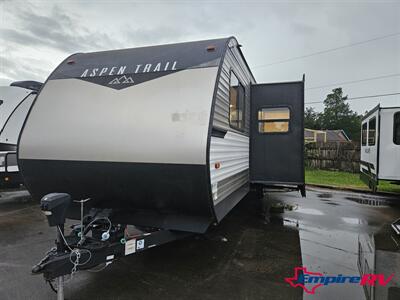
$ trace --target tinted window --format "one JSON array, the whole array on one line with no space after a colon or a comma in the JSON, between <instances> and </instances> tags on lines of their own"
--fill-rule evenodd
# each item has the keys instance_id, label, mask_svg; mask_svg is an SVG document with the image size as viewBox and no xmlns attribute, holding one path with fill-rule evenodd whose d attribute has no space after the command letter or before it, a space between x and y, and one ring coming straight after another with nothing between
<instances>
[{"instance_id":1,"label":"tinted window","mask_svg":"<svg viewBox=\"0 0 400 300\"><path fill-rule=\"evenodd\" d=\"M258 111L258 129L260 133L284 133L289 131L290 111L288 107L281 107L279 108L263 108Z\"/></svg>"},{"instance_id":2,"label":"tinted window","mask_svg":"<svg viewBox=\"0 0 400 300\"><path fill-rule=\"evenodd\" d=\"M393 136L393 140L396 145L400 145L400 112L398 112L394 114L394 127Z\"/></svg>"},{"instance_id":3,"label":"tinted window","mask_svg":"<svg viewBox=\"0 0 400 300\"><path fill-rule=\"evenodd\" d=\"M245 96L245 91L243 85L239 81L235 74L231 72L230 84L229 99L229 116L230 126L237 129L242 130L244 129L244 118Z\"/></svg>"},{"instance_id":4,"label":"tinted window","mask_svg":"<svg viewBox=\"0 0 400 300\"><path fill-rule=\"evenodd\" d=\"M367 123L366 121L363 125L362 123L362 146L366 146L367 142Z\"/></svg>"},{"instance_id":5,"label":"tinted window","mask_svg":"<svg viewBox=\"0 0 400 300\"><path fill-rule=\"evenodd\" d=\"M375 145L376 137L376 119L375 117L369 120L368 137L368 145L371 146Z\"/></svg>"}]
</instances>

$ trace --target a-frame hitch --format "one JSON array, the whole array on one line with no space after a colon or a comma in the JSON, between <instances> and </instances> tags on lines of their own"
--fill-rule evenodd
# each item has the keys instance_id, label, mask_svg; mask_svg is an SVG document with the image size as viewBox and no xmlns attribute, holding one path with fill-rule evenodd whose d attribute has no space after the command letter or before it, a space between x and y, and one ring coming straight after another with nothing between
<instances>
[{"instance_id":1,"label":"a-frame hitch","mask_svg":"<svg viewBox=\"0 0 400 300\"><path fill-rule=\"evenodd\" d=\"M45 257L31 269L33 274L43 274L45 279L57 293L57 299L64 299L64 275L73 275L78 271L91 269L100 266L105 267L113 262L116 258L143 251L150 248L191 235L193 233L152 228L143 229L122 224L113 224L112 219L112 209L91 209L88 214L84 215L84 203L90 199L77 201L81 206L81 222L71 226L70 234L65 234L64 227L67 211L72 201L70 195L63 193L51 193L41 199L41 208L47 218L50 227L57 227L57 235L56 246L46 253ZM57 289L53 288L56 281Z\"/></svg>"}]
</instances>

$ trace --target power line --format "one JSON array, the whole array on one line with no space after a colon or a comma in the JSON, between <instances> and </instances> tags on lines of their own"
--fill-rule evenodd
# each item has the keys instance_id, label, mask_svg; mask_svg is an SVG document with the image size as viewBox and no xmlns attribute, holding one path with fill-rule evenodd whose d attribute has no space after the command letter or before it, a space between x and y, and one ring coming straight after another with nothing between
<instances>
[{"instance_id":1,"label":"power line","mask_svg":"<svg viewBox=\"0 0 400 300\"><path fill-rule=\"evenodd\" d=\"M322 54L331 52L360 45L374 41L384 39L395 36L400 35L400 32L396 32L398 33L394 33L374 38L345 45L337 47L319 51L311 53L282 60L266 64L255 66L252 68L258 68L265 67L273 65L280 64L300 59Z\"/></svg>"},{"instance_id":2,"label":"power line","mask_svg":"<svg viewBox=\"0 0 400 300\"><path fill-rule=\"evenodd\" d=\"M396 93L383 94L377 95L372 95L366 96L354 97L345 99L345 101L361 99L368 98L384 97L387 96L399 95L400 93L400 92L398 92ZM322 103L325 101L315 101L311 102L305 102L305 104L313 104Z\"/></svg>"},{"instance_id":3,"label":"power line","mask_svg":"<svg viewBox=\"0 0 400 300\"><path fill-rule=\"evenodd\" d=\"M380 76L367 78L351 81L335 83L336 84L330 84L318 86L306 88L306 90L316 89L328 87L355 83L361 82L374 80L379 79L388 78L398 76L400 76L400 73L396 73L398 74L393 74Z\"/></svg>"}]
</instances>

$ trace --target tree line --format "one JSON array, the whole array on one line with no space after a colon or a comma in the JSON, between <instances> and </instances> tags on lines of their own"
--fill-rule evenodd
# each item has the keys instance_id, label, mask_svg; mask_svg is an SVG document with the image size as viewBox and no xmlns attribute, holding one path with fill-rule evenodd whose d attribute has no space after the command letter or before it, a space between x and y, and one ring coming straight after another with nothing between
<instances>
[{"instance_id":1,"label":"tree line","mask_svg":"<svg viewBox=\"0 0 400 300\"><path fill-rule=\"evenodd\" d=\"M304 122L305 128L321 130L336 130L343 129L349 138L354 141L360 141L360 129L362 116L351 110L349 105L346 101L348 96L343 96L343 92L341 87L332 90L332 93L328 94L324 102L324 108L323 112L317 112L311 107L307 107L305 110Z\"/></svg>"}]
</instances>

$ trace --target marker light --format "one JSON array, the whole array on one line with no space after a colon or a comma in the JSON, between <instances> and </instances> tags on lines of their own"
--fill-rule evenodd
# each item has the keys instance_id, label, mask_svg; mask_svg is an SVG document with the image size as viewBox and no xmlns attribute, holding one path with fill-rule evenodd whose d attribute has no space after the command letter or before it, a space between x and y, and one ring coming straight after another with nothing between
<instances>
[{"instance_id":1,"label":"marker light","mask_svg":"<svg viewBox=\"0 0 400 300\"><path fill-rule=\"evenodd\" d=\"M208 52L215 51L216 47L213 45L208 45L210 46L206 46L208 47L206 48Z\"/></svg>"}]
</instances>

